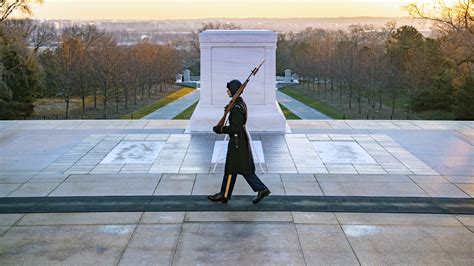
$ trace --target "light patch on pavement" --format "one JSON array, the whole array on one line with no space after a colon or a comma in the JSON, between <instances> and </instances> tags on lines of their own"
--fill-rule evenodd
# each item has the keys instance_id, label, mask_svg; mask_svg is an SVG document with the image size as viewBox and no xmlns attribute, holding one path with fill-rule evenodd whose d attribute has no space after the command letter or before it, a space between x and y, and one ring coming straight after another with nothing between
<instances>
[{"instance_id":1,"label":"light patch on pavement","mask_svg":"<svg viewBox=\"0 0 474 266\"><path fill-rule=\"evenodd\" d=\"M312 143L318 154L323 162L329 164L377 164L375 160L356 142L352 141L314 141Z\"/></svg>"},{"instance_id":2,"label":"light patch on pavement","mask_svg":"<svg viewBox=\"0 0 474 266\"><path fill-rule=\"evenodd\" d=\"M381 230L380 228L376 226L364 225L349 225L344 227L345 234L352 237L362 237L379 233Z\"/></svg>"},{"instance_id":3,"label":"light patch on pavement","mask_svg":"<svg viewBox=\"0 0 474 266\"><path fill-rule=\"evenodd\" d=\"M228 143L230 141L215 141L212 157L211 163L216 163L217 159L218 157L219 159L218 163L225 163L227 151ZM264 158L262 142L260 141L252 141L252 145L251 146L254 162L256 163L260 162L261 163L265 163L265 158Z\"/></svg>"},{"instance_id":4,"label":"light patch on pavement","mask_svg":"<svg viewBox=\"0 0 474 266\"><path fill-rule=\"evenodd\" d=\"M153 163L156 159L164 144L164 142L136 142L129 141L125 142L120 142L99 164L140 164Z\"/></svg>"},{"instance_id":5,"label":"light patch on pavement","mask_svg":"<svg viewBox=\"0 0 474 266\"><path fill-rule=\"evenodd\" d=\"M116 225L108 225L104 226L100 226L98 230L103 233L111 235L125 235L129 233L130 233L130 226Z\"/></svg>"}]
</instances>

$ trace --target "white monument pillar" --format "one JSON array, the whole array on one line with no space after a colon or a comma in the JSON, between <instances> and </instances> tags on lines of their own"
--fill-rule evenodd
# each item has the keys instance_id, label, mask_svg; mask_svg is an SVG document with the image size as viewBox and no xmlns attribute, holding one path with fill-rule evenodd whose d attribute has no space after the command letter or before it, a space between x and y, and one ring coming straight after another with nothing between
<instances>
[{"instance_id":1,"label":"white monument pillar","mask_svg":"<svg viewBox=\"0 0 474 266\"><path fill-rule=\"evenodd\" d=\"M229 102L226 85L231 79L238 79L243 83L253 68L257 66L264 60L266 61L256 76L252 77L242 96L247 104L249 115L247 127L250 131L267 132L285 132L287 128L286 120L276 100L276 46L277 34L268 30L209 30L200 33L201 67L201 73L200 100L190 120L186 132L207 132L212 131L212 127L217 123L223 114L225 105Z\"/></svg>"},{"instance_id":2,"label":"white monument pillar","mask_svg":"<svg viewBox=\"0 0 474 266\"><path fill-rule=\"evenodd\" d=\"M283 72L285 72L284 82L286 83L290 83L292 82L291 71L290 69L287 69Z\"/></svg>"},{"instance_id":3,"label":"white monument pillar","mask_svg":"<svg viewBox=\"0 0 474 266\"><path fill-rule=\"evenodd\" d=\"M186 69L186 70L183 71L183 82L190 82L191 80L190 75L191 77L191 71Z\"/></svg>"}]
</instances>

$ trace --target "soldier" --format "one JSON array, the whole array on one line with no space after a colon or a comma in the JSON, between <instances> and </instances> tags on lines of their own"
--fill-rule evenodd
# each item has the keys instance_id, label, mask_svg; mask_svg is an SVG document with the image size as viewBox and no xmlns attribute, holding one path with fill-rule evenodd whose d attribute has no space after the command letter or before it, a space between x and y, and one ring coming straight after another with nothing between
<instances>
[{"instance_id":1,"label":"soldier","mask_svg":"<svg viewBox=\"0 0 474 266\"><path fill-rule=\"evenodd\" d=\"M260 201L271 193L269 189L265 186L255 173L255 168L249 140L246 130L245 125L247 121L247 108L243 99L240 96L236 101L234 106L229 115L229 126L214 126L213 131L218 134L229 134L230 138L229 142L225 166L225 172L220 192L213 195L209 195L208 199L215 202L226 203L231 197L236 180L237 174L243 175L246 180L254 191L258 192L257 197L252 200L254 204ZM242 85L240 81L233 80L227 83L227 94L231 97L235 94Z\"/></svg>"}]
</instances>

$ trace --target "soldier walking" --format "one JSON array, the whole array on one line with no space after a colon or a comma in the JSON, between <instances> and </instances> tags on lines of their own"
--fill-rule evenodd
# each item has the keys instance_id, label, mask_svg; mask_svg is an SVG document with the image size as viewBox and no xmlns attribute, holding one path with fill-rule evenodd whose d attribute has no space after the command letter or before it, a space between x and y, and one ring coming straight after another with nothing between
<instances>
[{"instance_id":1,"label":"soldier walking","mask_svg":"<svg viewBox=\"0 0 474 266\"><path fill-rule=\"evenodd\" d=\"M254 204L259 202L265 197L271 194L270 190L266 187L255 173L255 166L249 140L246 129L247 115L247 107L242 97L238 97L233 108L230 110L229 122L229 126L214 126L213 131L218 134L229 134L230 140L229 140L225 167L225 171L220 192L213 195L209 195L208 199L214 202L227 203L231 196L236 180L238 174L243 175L246 180L253 190L257 192L257 197L252 200ZM236 92L238 91L242 84L239 80L233 80L227 83L227 93L229 97L233 97Z\"/></svg>"}]
</instances>

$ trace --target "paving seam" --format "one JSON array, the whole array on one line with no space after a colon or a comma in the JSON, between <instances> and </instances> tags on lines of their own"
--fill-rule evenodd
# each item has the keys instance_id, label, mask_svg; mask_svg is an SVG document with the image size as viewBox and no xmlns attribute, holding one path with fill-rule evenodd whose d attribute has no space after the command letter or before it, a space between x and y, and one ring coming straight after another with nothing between
<instances>
[{"instance_id":1,"label":"paving seam","mask_svg":"<svg viewBox=\"0 0 474 266\"><path fill-rule=\"evenodd\" d=\"M349 238L346 233L346 232L343 227L343 226L340 221L337 215L333 214L343 235L351 249L359 265L362 265L358 256L357 255L357 254L353 247L352 243L351 243Z\"/></svg>"},{"instance_id":2,"label":"paving seam","mask_svg":"<svg viewBox=\"0 0 474 266\"><path fill-rule=\"evenodd\" d=\"M14 227L18 226L20 222L26 215L27 214L23 214L16 222L9 226L9 228L2 233L1 232L0 236L3 236L4 235Z\"/></svg>"},{"instance_id":3,"label":"paving seam","mask_svg":"<svg viewBox=\"0 0 474 266\"><path fill-rule=\"evenodd\" d=\"M299 249L302 255L305 265L308 265L306 257L302 246L298 230L297 225L294 221L293 211L291 214L293 221L292 223L295 230L297 239L298 239Z\"/></svg>"},{"instance_id":4,"label":"paving seam","mask_svg":"<svg viewBox=\"0 0 474 266\"><path fill-rule=\"evenodd\" d=\"M431 196L430 193L429 193L424 189L422 187L418 182L414 182L416 181L412 178L411 177L410 175L404 175L409 179L420 189L422 190L420 191L423 191L426 195Z\"/></svg>"},{"instance_id":5,"label":"paving seam","mask_svg":"<svg viewBox=\"0 0 474 266\"><path fill-rule=\"evenodd\" d=\"M448 181L461 191L465 194L469 196L471 195L466 191L460 187L459 186L460 183L454 183L449 180ZM466 184L468 184L467 182Z\"/></svg>"},{"instance_id":6,"label":"paving seam","mask_svg":"<svg viewBox=\"0 0 474 266\"><path fill-rule=\"evenodd\" d=\"M130 244L130 243L134 238L136 231L141 222L144 215L144 212L142 212L142 213L138 222L139 223L136 223L132 233L131 234L127 242L127 243L124 248L120 254L119 258L116 264L116 265L120 265L120 263L122 260L123 256L125 253Z\"/></svg>"},{"instance_id":7,"label":"paving seam","mask_svg":"<svg viewBox=\"0 0 474 266\"><path fill-rule=\"evenodd\" d=\"M252 196L236 196L227 204L219 204L213 203L206 199L205 195L190 195L188 196L98 196L76 197L34 197L0 198L0 213L40 213L63 212L167 212L222 211L248 211L253 212L272 211L281 212L285 211L312 212L346 212L369 213L409 213L444 214L463 214L474 215L474 198L440 198L418 197L388 197L324 196L271 196L258 204L251 204Z\"/></svg>"},{"instance_id":8,"label":"paving seam","mask_svg":"<svg viewBox=\"0 0 474 266\"><path fill-rule=\"evenodd\" d=\"M176 260L176 256L178 251L179 244L182 236L182 234L184 227L186 216L184 216L183 221L181 224L179 233L176 241L176 245L174 245L173 253L173 257L171 259L171 265L176 265L175 260Z\"/></svg>"},{"instance_id":9,"label":"paving seam","mask_svg":"<svg viewBox=\"0 0 474 266\"><path fill-rule=\"evenodd\" d=\"M469 226L468 226L461 221L458 217L459 216L453 215L454 218L463 226L468 230L474 233L474 231L469 228Z\"/></svg>"}]
</instances>

